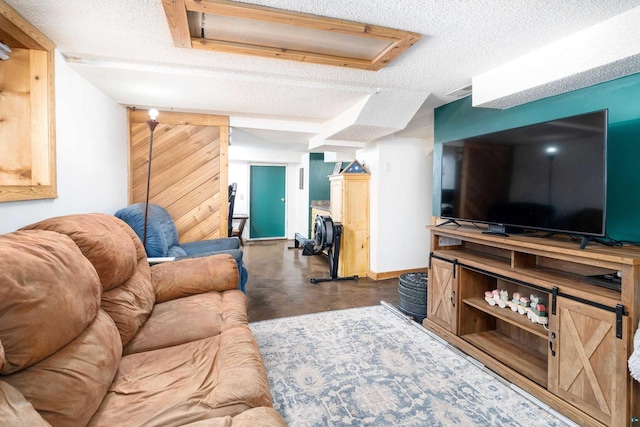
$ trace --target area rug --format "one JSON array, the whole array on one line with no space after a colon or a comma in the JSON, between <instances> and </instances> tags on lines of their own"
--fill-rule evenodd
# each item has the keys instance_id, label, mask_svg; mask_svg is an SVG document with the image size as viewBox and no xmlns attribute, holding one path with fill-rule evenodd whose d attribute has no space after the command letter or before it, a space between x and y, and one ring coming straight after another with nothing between
<instances>
[{"instance_id":1,"label":"area rug","mask_svg":"<svg viewBox=\"0 0 640 427\"><path fill-rule=\"evenodd\" d=\"M527 398L526 394L434 336L420 325L403 319L383 305L254 322L250 324L265 362L275 407L290 427L307 426L528 426L565 426L574 424L552 410Z\"/></svg>"}]
</instances>

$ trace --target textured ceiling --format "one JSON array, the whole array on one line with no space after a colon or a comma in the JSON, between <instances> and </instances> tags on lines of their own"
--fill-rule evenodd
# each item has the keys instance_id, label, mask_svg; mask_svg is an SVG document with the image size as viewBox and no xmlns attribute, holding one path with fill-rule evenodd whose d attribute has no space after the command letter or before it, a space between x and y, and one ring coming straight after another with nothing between
<instances>
[{"instance_id":1,"label":"textured ceiling","mask_svg":"<svg viewBox=\"0 0 640 427\"><path fill-rule=\"evenodd\" d=\"M421 40L388 66L377 72L179 48L174 47L160 0L5 0L55 42L57 47L76 71L117 102L131 106L222 114L240 118L244 124L250 117L317 124L333 121L371 94L384 93L392 102L385 106L366 104L360 115L345 132L354 140L358 139L357 130L364 129L361 141L380 136L380 132L372 132L366 110L376 110L372 116L383 114L378 108L387 108L402 117L414 116L417 99L426 99L422 109L429 109L453 100L447 93L471 83L472 78L640 5L640 0L398 0L394 1L382 0L259 0L251 3L422 33ZM309 135L323 132L298 130L287 138L269 127L268 138L281 138L291 145L299 138L300 150L306 151ZM411 103L402 103L404 94L410 94Z\"/></svg>"}]
</instances>

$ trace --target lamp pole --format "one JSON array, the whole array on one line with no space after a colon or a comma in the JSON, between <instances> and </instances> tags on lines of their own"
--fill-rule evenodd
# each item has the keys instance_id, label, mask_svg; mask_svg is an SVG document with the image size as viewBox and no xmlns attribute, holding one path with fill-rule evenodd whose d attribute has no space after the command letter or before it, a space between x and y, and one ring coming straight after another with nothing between
<instances>
[{"instance_id":1,"label":"lamp pole","mask_svg":"<svg viewBox=\"0 0 640 427\"><path fill-rule=\"evenodd\" d=\"M149 112L150 120L147 120L146 122L150 130L149 153L148 160L147 183L146 191L145 210L144 220L143 235L143 245L146 252L147 234L148 208L149 206L150 181L151 175L152 153L153 147L153 137L154 131L158 123L156 119L159 114L158 110L152 108Z\"/></svg>"}]
</instances>

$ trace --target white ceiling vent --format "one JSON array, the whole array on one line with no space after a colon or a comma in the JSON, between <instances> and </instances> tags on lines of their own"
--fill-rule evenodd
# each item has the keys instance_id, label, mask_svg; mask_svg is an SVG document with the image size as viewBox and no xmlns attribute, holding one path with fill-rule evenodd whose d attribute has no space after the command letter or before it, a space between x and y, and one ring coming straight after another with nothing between
<instances>
[{"instance_id":1,"label":"white ceiling vent","mask_svg":"<svg viewBox=\"0 0 640 427\"><path fill-rule=\"evenodd\" d=\"M472 84L469 84L446 94L447 96L457 98L463 98L468 96L472 94Z\"/></svg>"}]
</instances>

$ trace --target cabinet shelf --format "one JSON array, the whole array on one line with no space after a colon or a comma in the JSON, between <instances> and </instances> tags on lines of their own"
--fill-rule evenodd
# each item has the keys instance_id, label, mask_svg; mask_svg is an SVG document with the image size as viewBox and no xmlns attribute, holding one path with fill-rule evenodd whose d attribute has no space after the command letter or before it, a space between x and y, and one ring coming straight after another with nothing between
<instances>
[{"instance_id":1,"label":"cabinet shelf","mask_svg":"<svg viewBox=\"0 0 640 427\"><path fill-rule=\"evenodd\" d=\"M457 249L433 251L437 255L447 259L455 259L471 267L502 275L507 275L517 280L533 284L548 289L549 293L554 286L559 288L560 292L569 293L581 298L605 305L614 306L620 301L621 292L588 283L585 276L538 265L536 266L515 268L509 265L508 259L478 252L474 250Z\"/></svg>"},{"instance_id":2,"label":"cabinet shelf","mask_svg":"<svg viewBox=\"0 0 640 427\"><path fill-rule=\"evenodd\" d=\"M469 298L462 301L467 305L479 310L515 326L539 337L544 339L548 339L548 332L541 324L533 323L525 316L513 311L509 308L501 308L497 306L491 306L482 298Z\"/></svg>"},{"instance_id":3,"label":"cabinet shelf","mask_svg":"<svg viewBox=\"0 0 640 427\"><path fill-rule=\"evenodd\" d=\"M504 335L497 331L488 331L461 336L462 338L506 365L510 367L543 387L547 388L547 366L548 362L546 356L532 350L524 346L520 343Z\"/></svg>"}]
</instances>

